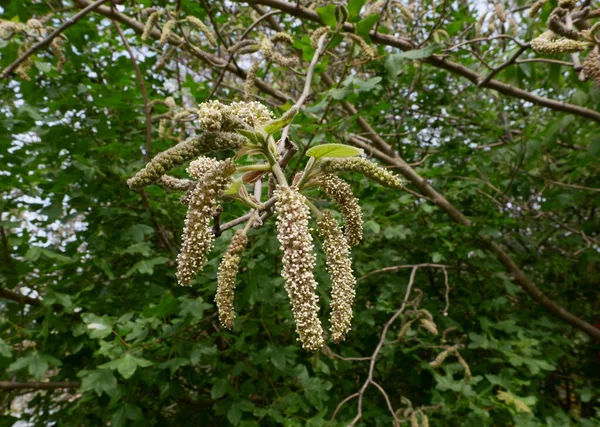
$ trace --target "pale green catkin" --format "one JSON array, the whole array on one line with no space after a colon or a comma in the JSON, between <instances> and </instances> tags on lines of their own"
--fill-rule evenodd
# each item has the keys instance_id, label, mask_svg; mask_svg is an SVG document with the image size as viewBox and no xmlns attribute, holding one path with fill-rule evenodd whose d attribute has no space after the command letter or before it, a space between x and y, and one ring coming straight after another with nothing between
<instances>
[{"instance_id":1,"label":"pale green catkin","mask_svg":"<svg viewBox=\"0 0 600 427\"><path fill-rule=\"evenodd\" d=\"M155 11L155 12L151 13L144 27L144 29L141 38L145 42L149 37L154 27L158 21L158 19L160 15L160 13Z\"/></svg>"},{"instance_id":2,"label":"pale green catkin","mask_svg":"<svg viewBox=\"0 0 600 427\"><path fill-rule=\"evenodd\" d=\"M332 174L326 174L320 179L319 186L339 207L342 213L344 222L344 233L348 243L352 247L358 245L362 239L363 233L363 223L362 212L358 200L353 194L350 185L338 177Z\"/></svg>"},{"instance_id":3,"label":"pale green catkin","mask_svg":"<svg viewBox=\"0 0 600 427\"><path fill-rule=\"evenodd\" d=\"M310 37L311 43L311 45L313 49L317 49L318 47L318 42L322 35L329 33L329 27L324 26L326 27L321 27L313 31L313 32Z\"/></svg>"},{"instance_id":4,"label":"pale green catkin","mask_svg":"<svg viewBox=\"0 0 600 427\"><path fill-rule=\"evenodd\" d=\"M228 48L227 51L230 53L235 53L239 51L240 49L249 47L253 47L255 49L252 51L256 51L260 48L259 47L254 40L244 39L237 42Z\"/></svg>"},{"instance_id":5,"label":"pale green catkin","mask_svg":"<svg viewBox=\"0 0 600 427\"><path fill-rule=\"evenodd\" d=\"M552 31L547 31L531 41L531 46L534 51L541 53L573 53L585 50L590 46L590 43L582 41L568 39L566 38L561 38Z\"/></svg>"},{"instance_id":6,"label":"pale green catkin","mask_svg":"<svg viewBox=\"0 0 600 427\"><path fill-rule=\"evenodd\" d=\"M222 196L231 183L235 167L229 158L227 160L218 162L215 167L206 173L203 182L196 185L189 198L189 207L182 236L182 244L180 252L177 258L177 277L180 285L187 285L204 266L207 260L207 256L211 249L214 238L211 225L214 209Z\"/></svg>"},{"instance_id":7,"label":"pale green catkin","mask_svg":"<svg viewBox=\"0 0 600 427\"><path fill-rule=\"evenodd\" d=\"M323 247L326 257L326 265L332 282L331 297L330 330L332 339L336 344L344 340L346 335L351 330L352 312L352 305L354 300L356 280L353 274L350 253L350 247L337 222L330 211L324 211L318 221L318 228L319 234L323 239Z\"/></svg>"},{"instance_id":8,"label":"pale green catkin","mask_svg":"<svg viewBox=\"0 0 600 427\"><path fill-rule=\"evenodd\" d=\"M244 97L245 101L250 102L252 98L252 92L255 85L257 74L259 67L259 61L253 63L248 73L247 74L244 86Z\"/></svg>"},{"instance_id":9,"label":"pale green catkin","mask_svg":"<svg viewBox=\"0 0 600 427\"><path fill-rule=\"evenodd\" d=\"M200 135L191 137L173 147L155 156L146 166L127 181L128 186L133 189L140 189L151 184L172 169L199 155L213 151L232 149L237 149L246 142L245 138L238 134L226 132L206 132Z\"/></svg>"},{"instance_id":10,"label":"pale green catkin","mask_svg":"<svg viewBox=\"0 0 600 427\"><path fill-rule=\"evenodd\" d=\"M368 59L373 60L377 58L377 53L375 49L371 46L361 37L355 34L351 33L344 33L345 37L350 39L358 45L363 53Z\"/></svg>"},{"instance_id":11,"label":"pale green catkin","mask_svg":"<svg viewBox=\"0 0 600 427\"><path fill-rule=\"evenodd\" d=\"M169 39L173 33L173 29L177 23L176 19L171 19L164 25L162 30L160 40L159 42L161 46L164 46L169 40Z\"/></svg>"},{"instance_id":12,"label":"pale green catkin","mask_svg":"<svg viewBox=\"0 0 600 427\"><path fill-rule=\"evenodd\" d=\"M243 251L247 243L246 233L240 230L234 236L220 264L217 279L217 290L215 300L218 310L220 323L226 328L232 330L235 318L234 303L235 280L239 269L239 265Z\"/></svg>"},{"instance_id":13,"label":"pale green catkin","mask_svg":"<svg viewBox=\"0 0 600 427\"><path fill-rule=\"evenodd\" d=\"M187 191L191 187L196 185L195 181L173 177L167 175L163 175L157 182L162 185L165 189L173 191Z\"/></svg>"},{"instance_id":14,"label":"pale green catkin","mask_svg":"<svg viewBox=\"0 0 600 427\"><path fill-rule=\"evenodd\" d=\"M201 20L196 17L192 16L188 16L186 19L193 27L204 34L209 44L215 47L217 46L217 42L215 37L211 30Z\"/></svg>"},{"instance_id":15,"label":"pale green catkin","mask_svg":"<svg viewBox=\"0 0 600 427\"><path fill-rule=\"evenodd\" d=\"M403 184L401 179L386 169L381 167L375 163L363 158L353 157L349 158L339 158L326 160L322 166L323 170L331 173L345 171L359 173L372 180L386 187L398 189L402 188Z\"/></svg>"},{"instance_id":16,"label":"pale green catkin","mask_svg":"<svg viewBox=\"0 0 600 427\"><path fill-rule=\"evenodd\" d=\"M285 283L285 288L289 296L299 338L304 349L311 351L317 351L324 345L323 330L318 316L319 310L318 303L319 299L316 293L317 283L313 274L316 258L313 251L314 247L308 225L309 219L309 210L305 202L305 197L294 188L278 186L275 192L276 201L275 210L278 215L277 222L277 234L283 253L283 268L281 273Z\"/></svg>"}]
</instances>

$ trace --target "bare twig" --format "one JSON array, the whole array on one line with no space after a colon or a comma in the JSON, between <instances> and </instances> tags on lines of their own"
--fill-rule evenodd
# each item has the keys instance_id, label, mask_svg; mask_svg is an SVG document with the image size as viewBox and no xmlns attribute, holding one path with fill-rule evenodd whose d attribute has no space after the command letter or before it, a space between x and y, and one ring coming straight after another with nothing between
<instances>
[{"instance_id":1,"label":"bare twig","mask_svg":"<svg viewBox=\"0 0 600 427\"><path fill-rule=\"evenodd\" d=\"M151 109L148 94L140 68L136 60L130 45L127 40L117 22L113 19L112 21L130 57L130 59L134 68L143 99L144 105L144 112L146 119L146 131L145 136L146 140L145 153L145 160L149 161L151 157L152 129L152 124Z\"/></svg>"},{"instance_id":2,"label":"bare twig","mask_svg":"<svg viewBox=\"0 0 600 427\"><path fill-rule=\"evenodd\" d=\"M519 56L529 48L529 42L525 45L521 46L517 52L510 58L502 64L496 67L486 76L482 80L478 82L478 86L481 87L485 85L497 74L504 69L511 65L515 63Z\"/></svg>"}]
</instances>

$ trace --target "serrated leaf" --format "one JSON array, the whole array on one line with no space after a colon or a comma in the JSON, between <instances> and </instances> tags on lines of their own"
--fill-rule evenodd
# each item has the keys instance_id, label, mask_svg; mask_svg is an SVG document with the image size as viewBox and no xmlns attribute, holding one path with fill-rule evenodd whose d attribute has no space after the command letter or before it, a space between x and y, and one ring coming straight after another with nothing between
<instances>
[{"instance_id":1,"label":"serrated leaf","mask_svg":"<svg viewBox=\"0 0 600 427\"><path fill-rule=\"evenodd\" d=\"M78 374L82 379L80 390L83 392L88 391L94 391L99 396L104 393L110 395L114 395L117 390L118 385L117 380L112 371L107 369L98 369L91 371L83 371Z\"/></svg>"},{"instance_id":2,"label":"serrated leaf","mask_svg":"<svg viewBox=\"0 0 600 427\"><path fill-rule=\"evenodd\" d=\"M112 333L112 329L113 325L109 318L105 316L100 317L92 313L83 313L81 316L83 320L87 327L90 338L97 339L101 339L106 337Z\"/></svg>"},{"instance_id":3,"label":"serrated leaf","mask_svg":"<svg viewBox=\"0 0 600 427\"><path fill-rule=\"evenodd\" d=\"M355 147L343 144L326 144L315 146L309 149L306 153L306 155L313 157L316 159L327 157L328 158L336 158L353 157L362 155L364 152L362 149Z\"/></svg>"}]
</instances>

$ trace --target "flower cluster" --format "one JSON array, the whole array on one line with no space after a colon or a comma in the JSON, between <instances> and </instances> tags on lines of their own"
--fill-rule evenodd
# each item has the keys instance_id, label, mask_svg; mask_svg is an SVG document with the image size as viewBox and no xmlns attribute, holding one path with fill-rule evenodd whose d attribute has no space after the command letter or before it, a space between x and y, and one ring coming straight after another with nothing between
<instances>
[{"instance_id":1,"label":"flower cluster","mask_svg":"<svg viewBox=\"0 0 600 427\"><path fill-rule=\"evenodd\" d=\"M531 41L531 46L536 52L543 53L572 53L585 50L591 45L587 42L560 37L552 31L547 31Z\"/></svg>"},{"instance_id":2,"label":"flower cluster","mask_svg":"<svg viewBox=\"0 0 600 427\"><path fill-rule=\"evenodd\" d=\"M201 156L190 163L186 171L191 177L198 180L202 179L205 174L209 171L213 169L217 166L218 162L217 159Z\"/></svg>"},{"instance_id":3,"label":"flower cluster","mask_svg":"<svg viewBox=\"0 0 600 427\"><path fill-rule=\"evenodd\" d=\"M392 173L373 162L363 158L355 157L349 157L347 158L342 158L330 159L323 163L322 168L324 171L333 173L334 172L347 171L359 173L376 182L386 187L400 189L404 186L401 179Z\"/></svg>"},{"instance_id":4,"label":"flower cluster","mask_svg":"<svg viewBox=\"0 0 600 427\"><path fill-rule=\"evenodd\" d=\"M337 343L345 339L345 335L351 330L352 306L355 294L356 279L353 274L350 255L350 246L341 231L337 222L330 211L324 211L318 222L318 231L324 240L323 247L326 257L326 265L332 281L330 326L332 340Z\"/></svg>"},{"instance_id":5,"label":"flower cluster","mask_svg":"<svg viewBox=\"0 0 600 427\"><path fill-rule=\"evenodd\" d=\"M28 19L25 24L17 22L9 21L0 19L0 39L7 40L17 35L21 35L22 39L19 44L18 52L19 56L23 56L33 45L46 39L56 29L52 27L46 27L45 24L49 17L48 15L39 19ZM57 60L57 70L61 72L67 60L63 50L63 43L66 38L62 33L48 43L49 48ZM26 81L30 81L29 72L33 63L31 57L28 57L15 68L14 73L20 78Z\"/></svg>"},{"instance_id":6,"label":"flower cluster","mask_svg":"<svg viewBox=\"0 0 600 427\"><path fill-rule=\"evenodd\" d=\"M235 167L229 159L217 162L214 168L206 172L203 182L197 185L190 196L188 213L186 217L181 250L177 258L178 267L177 275L180 286L189 284L197 272L202 269L207 259L207 255L211 248L214 236L210 225L214 209L218 201L231 183L231 176L235 171Z\"/></svg>"},{"instance_id":7,"label":"flower cluster","mask_svg":"<svg viewBox=\"0 0 600 427\"><path fill-rule=\"evenodd\" d=\"M278 237L283 251L283 268L282 273L296 323L296 330L303 347L308 350L315 351L321 348L324 344L323 331L318 315L319 309L318 302L319 298L316 294L317 283L314 278L313 271L316 260L313 250L314 247L308 226L309 212L305 202L305 197L294 188L278 186L275 192L276 200L276 212L278 213L277 226Z\"/></svg>"},{"instance_id":8,"label":"flower cluster","mask_svg":"<svg viewBox=\"0 0 600 427\"><path fill-rule=\"evenodd\" d=\"M213 151L240 148L246 141L244 137L235 133L229 132L207 132L200 135L191 137L170 148L154 157L146 166L126 182L131 189L140 189L156 181L162 176L172 169L199 155Z\"/></svg>"},{"instance_id":9,"label":"flower cluster","mask_svg":"<svg viewBox=\"0 0 600 427\"><path fill-rule=\"evenodd\" d=\"M362 212L358 200L353 194L350 185L333 174L326 174L321 179L319 184L322 190L333 200L338 204L343 216L345 225L344 230L345 238L350 246L355 246L359 244L362 239L363 233L363 223Z\"/></svg>"},{"instance_id":10,"label":"flower cluster","mask_svg":"<svg viewBox=\"0 0 600 427\"><path fill-rule=\"evenodd\" d=\"M273 195L277 222L277 235L283 254L281 272L290 301L298 338L305 350L316 351L323 347L325 338L319 315L319 299L313 270L316 263L313 240L309 227L309 205L314 209L318 218L318 233L322 237L327 269L332 282L330 324L331 339L337 343L345 339L351 327L356 280L353 274L350 248L361 242L363 231L362 212L349 184L336 176L336 172L350 171L359 173L388 187L399 188L403 185L398 177L366 159L355 157L335 158L308 154L312 159L290 187L278 161L273 133L291 123L298 110L296 105L276 120L268 109L258 102L235 102L227 105L215 100L200 104L197 110L177 108L173 97L158 102L169 107L172 122L196 120L203 133L190 137L156 156L141 170L128 180L128 185L135 190L156 182L168 190L185 192L180 201L188 207L180 252L177 257L177 279L180 285L189 285L195 276L205 265L216 234L230 227L219 226L217 205L223 198L241 202L256 210L248 215L246 226L235 234L219 266L215 299L221 325L232 330L236 316L234 309L235 282L244 249L248 241L246 234L271 208L273 200L261 204L260 198L251 197L245 185L252 182L247 176L252 173L265 174L270 172L270 191ZM330 211L319 212L299 191L317 185L339 205L345 222L343 231ZM254 165L235 165L235 159L245 156L263 155L268 162ZM217 160L203 155L207 152L234 148L238 153L232 158ZM363 151L338 145L324 148L328 154L360 155ZM190 179L177 178L166 174L172 169L191 160L186 170ZM290 42L290 37L282 33L271 38L277 42ZM238 179L234 179L234 174L245 174Z\"/></svg>"},{"instance_id":11,"label":"flower cluster","mask_svg":"<svg viewBox=\"0 0 600 427\"><path fill-rule=\"evenodd\" d=\"M235 281L237 275L242 254L247 242L247 238L244 231L240 230L234 236L225 254L219 267L217 289L215 300L218 309L220 322L226 329L232 329L235 316L233 304L234 299Z\"/></svg>"},{"instance_id":12,"label":"flower cluster","mask_svg":"<svg viewBox=\"0 0 600 427\"><path fill-rule=\"evenodd\" d=\"M588 55L583 65L583 69L585 74L588 78L594 79L597 85L600 86L600 56L598 53L598 49L593 49Z\"/></svg>"}]
</instances>

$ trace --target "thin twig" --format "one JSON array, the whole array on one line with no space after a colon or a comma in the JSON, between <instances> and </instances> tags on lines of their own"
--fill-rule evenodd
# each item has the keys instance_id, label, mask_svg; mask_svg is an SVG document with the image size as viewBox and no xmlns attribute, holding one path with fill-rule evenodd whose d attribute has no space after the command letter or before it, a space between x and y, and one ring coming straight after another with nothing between
<instances>
[{"instance_id":1,"label":"thin twig","mask_svg":"<svg viewBox=\"0 0 600 427\"><path fill-rule=\"evenodd\" d=\"M501 71L514 63L522 53L529 48L529 42L519 48L519 50L509 59L505 62L499 66L495 67L488 75L478 82L479 87L483 86L489 82L495 75Z\"/></svg>"},{"instance_id":2,"label":"thin twig","mask_svg":"<svg viewBox=\"0 0 600 427\"><path fill-rule=\"evenodd\" d=\"M145 153L145 159L148 163L151 157L152 129L152 121L150 104L148 95L143 76L130 46L124 34L116 21L113 18L112 21L130 57L130 59L134 68L143 99L144 105L144 112L146 119L146 131L145 136L146 140Z\"/></svg>"},{"instance_id":3,"label":"thin twig","mask_svg":"<svg viewBox=\"0 0 600 427\"><path fill-rule=\"evenodd\" d=\"M319 38L317 48L310 63L306 73L305 82L304 86L303 91L298 99L294 105L300 109L308 97L310 93L311 86L314 70L322 53L326 46L325 41L327 36L327 32ZM286 140L288 136L291 125L291 123L283 129L280 140L280 144Z\"/></svg>"},{"instance_id":4,"label":"thin twig","mask_svg":"<svg viewBox=\"0 0 600 427\"><path fill-rule=\"evenodd\" d=\"M444 269L449 268L453 268L452 266L440 264L424 263L425 264L407 265L401 265L391 266L375 270L368 273L357 279L357 282L361 281L370 276L376 274L383 272L394 272L403 269L416 268L414 267L421 268L440 268Z\"/></svg>"}]
</instances>

